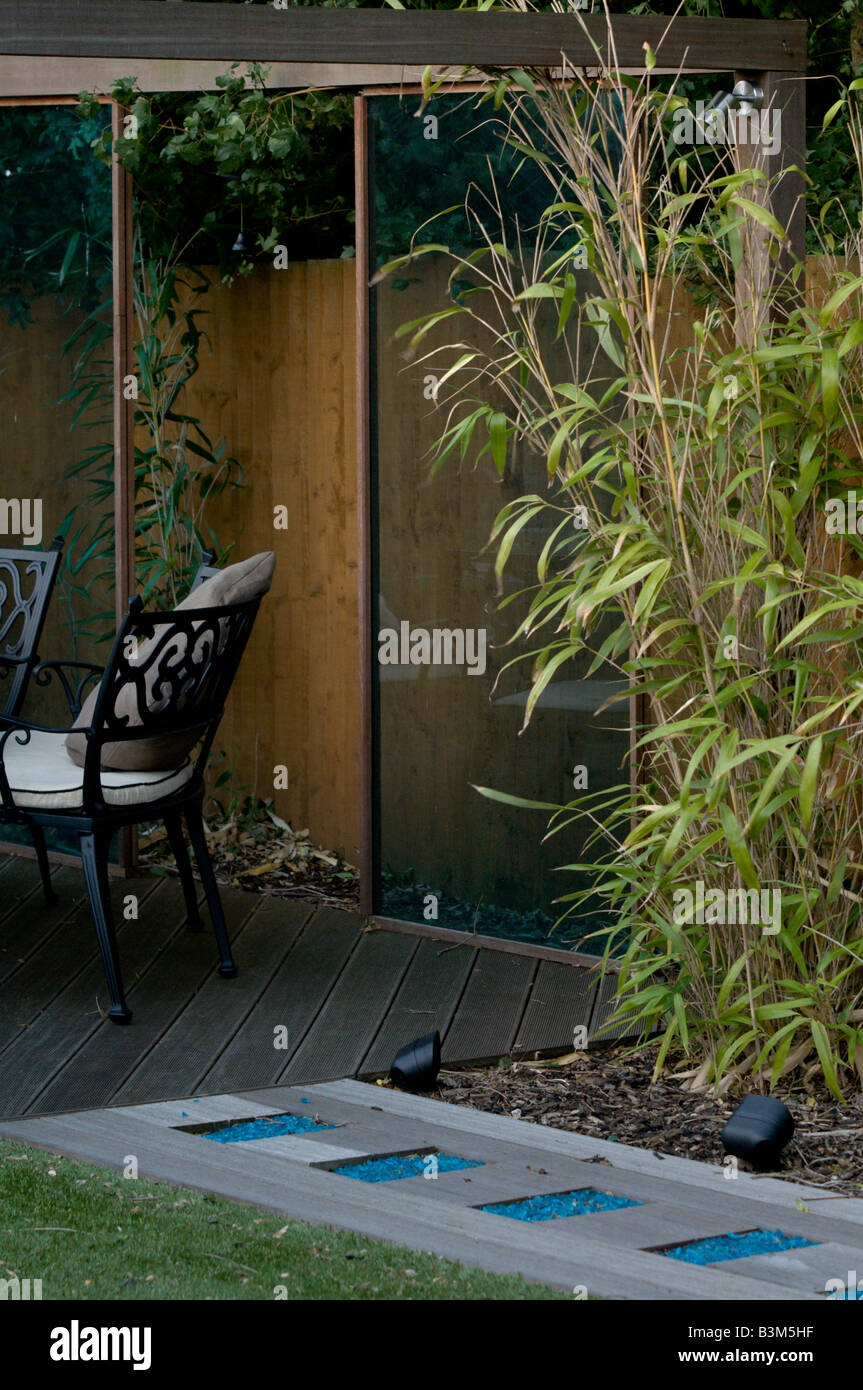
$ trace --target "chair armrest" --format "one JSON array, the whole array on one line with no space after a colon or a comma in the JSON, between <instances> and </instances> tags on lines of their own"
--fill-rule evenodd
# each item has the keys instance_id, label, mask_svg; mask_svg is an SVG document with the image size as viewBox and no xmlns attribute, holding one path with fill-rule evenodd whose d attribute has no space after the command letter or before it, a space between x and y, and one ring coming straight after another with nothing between
<instances>
[{"instance_id":1,"label":"chair armrest","mask_svg":"<svg viewBox=\"0 0 863 1390\"><path fill-rule=\"evenodd\" d=\"M101 680L103 668L91 663L63 659L40 662L33 670L32 679L35 684L44 687L48 686L56 675L62 688L70 714L74 719L79 715L85 698L86 685L92 680ZM67 675L67 671L72 672L80 671L85 673L78 677Z\"/></svg>"},{"instance_id":2,"label":"chair armrest","mask_svg":"<svg viewBox=\"0 0 863 1390\"><path fill-rule=\"evenodd\" d=\"M5 766L5 746L10 737L18 735L18 742L27 743L30 739L30 728L21 721L11 717L3 716L2 721L3 728L0 734L0 802L7 813L13 820L18 819L17 811L9 784ZM23 732L27 736L23 738L19 737Z\"/></svg>"},{"instance_id":3,"label":"chair armrest","mask_svg":"<svg viewBox=\"0 0 863 1390\"><path fill-rule=\"evenodd\" d=\"M71 731L68 725L58 726L48 726L39 724L27 719L0 713L0 733L5 744L6 734L18 731L27 731L46 732L58 734L67 734ZM87 725L80 728L74 732L86 734L94 726ZM25 744L28 740L22 740Z\"/></svg>"},{"instance_id":4,"label":"chair armrest","mask_svg":"<svg viewBox=\"0 0 863 1390\"><path fill-rule=\"evenodd\" d=\"M15 819L21 820L14 802L5 767L5 747L10 738L17 736L17 741L22 745L29 743L32 732L46 732L64 735L70 732L69 727L44 726L16 717L0 714L0 805ZM87 725L77 731L86 735L93 732L94 725Z\"/></svg>"}]
</instances>

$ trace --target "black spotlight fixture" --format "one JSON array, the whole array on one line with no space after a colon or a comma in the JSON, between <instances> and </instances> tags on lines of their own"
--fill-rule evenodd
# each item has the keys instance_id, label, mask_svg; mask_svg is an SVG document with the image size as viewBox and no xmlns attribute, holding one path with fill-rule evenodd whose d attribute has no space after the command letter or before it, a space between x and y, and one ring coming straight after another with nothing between
<instances>
[{"instance_id":1,"label":"black spotlight fixture","mask_svg":"<svg viewBox=\"0 0 863 1390\"><path fill-rule=\"evenodd\" d=\"M776 1098L754 1094L746 1096L722 1130L721 1140L726 1153L745 1160L756 1170L767 1170L777 1167L782 1149L789 1143L794 1131L794 1119L785 1104Z\"/></svg>"},{"instance_id":2,"label":"black spotlight fixture","mask_svg":"<svg viewBox=\"0 0 863 1390\"><path fill-rule=\"evenodd\" d=\"M398 1051L390 1069L390 1081L400 1089L412 1092L419 1092L432 1089L436 1081L440 1067L441 1053L440 1033L435 1032L409 1043Z\"/></svg>"}]
</instances>

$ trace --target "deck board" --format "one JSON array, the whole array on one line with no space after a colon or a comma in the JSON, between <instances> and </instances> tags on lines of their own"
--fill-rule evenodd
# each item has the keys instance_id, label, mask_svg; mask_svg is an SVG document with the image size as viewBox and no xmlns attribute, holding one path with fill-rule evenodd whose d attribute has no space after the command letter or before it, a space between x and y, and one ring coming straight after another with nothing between
<instances>
[{"instance_id":1,"label":"deck board","mask_svg":"<svg viewBox=\"0 0 863 1390\"><path fill-rule=\"evenodd\" d=\"M477 948L474 966L452 1023L443 1040L442 1057L445 1065L453 1065L466 1057L480 1062L492 1061L510 1052L529 997L538 962L534 958Z\"/></svg>"},{"instance_id":2,"label":"deck board","mask_svg":"<svg viewBox=\"0 0 863 1390\"><path fill-rule=\"evenodd\" d=\"M106 1039L101 1026L55 1078L41 1101L42 1107L51 1110L98 1106L112 1098L127 1101L126 1080L139 1064L142 1054L148 1055L218 969L218 953L212 931L189 932L185 925L185 908L177 879L162 879L163 888L149 911L145 904L136 928L146 925L164 945L155 958L147 961L144 972L127 987L128 1002L134 1016L131 1026L108 1025L119 1037ZM237 895L224 901L226 924L232 942L261 900L252 895ZM182 1051L177 1052L178 1067L182 1065ZM218 981L228 988L233 981Z\"/></svg>"},{"instance_id":3,"label":"deck board","mask_svg":"<svg viewBox=\"0 0 863 1390\"><path fill-rule=\"evenodd\" d=\"M635 1032L635 1027L624 1018L609 1028L603 1030L603 1026L614 1011L616 981L614 977L609 975L600 981L593 1000L593 1009L589 1026L590 1036L600 1043L607 1043L620 1040Z\"/></svg>"},{"instance_id":4,"label":"deck board","mask_svg":"<svg viewBox=\"0 0 863 1390\"><path fill-rule=\"evenodd\" d=\"M572 1050L575 1044L574 1033L579 1025L588 1026L593 1008L598 976L544 959L539 966L527 1006L512 1049L515 1053L532 1055Z\"/></svg>"},{"instance_id":5,"label":"deck board","mask_svg":"<svg viewBox=\"0 0 863 1390\"><path fill-rule=\"evenodd\" d=\"M582 963L549 961L493 948L473 938L463 944L372 925L353 912L315 905L311 900L279 899L225 887L222 897L240 974L232 981L218 977L216 950L206 912L204 932L188 933L179 885L175 876L110 880L123 974L134 1020L120 1029L103 1018L107 994L80 871L71 866L53 869L59 903L45 908L34 861L6 855L0 859L0 1118L46 1115L74 1110L252 1091L287 1082L308 1083L386 1072L400 1046L438 1027L442 1035L444 1063L452 1067L507 1057L513 1049L546 1052L570 1047L576 1013L598 1012L595 977ZM121 908L129 893L139 897L139 919L126 921ZM276 1048L274 1028L287 1028L287 1047Z\"/></svg>"},{"instance_id":6,"label":"deck board","mask_svg":"<svg viewBox=\"0 0 863 1390\"><path fill-rule=\"evenodd\" d=\"M354 914L330 909L319 909L286 960L284 967L264 992L245 1024L203 1079L202 1087L214 1092L275 1084L287 1061L296 1051L323 1005L360 938L362 920ZM278 1051L274 1045L275 1028L287 1029L287 1048ZM241 1078L255 1077L250 1084Z\"/></svg>"},{"instance_id":7,"label":"deck board","mask_svg":"<svg viewBox=\"0 0 863 1390\"><path fill-rule=\"evenodd\" d=\"M22 1048L10 1056L9 1051L20 1034L40 1019L40 1056L33 1058L36 1069L44 1079L47 1064L53 1055L48 1040L71 1009L80 1020L86 1019L88 1030L98 1021L100 1008L107 1004L107 989L98 959L95 935L85 897L73 889L73 895L53 909L41 908L39 914L25 903L21 911L30 918L32 939L38 944L15 972L7 976L0 987L0 1068L3 1074L14 1068ZM123 896L129 891L127 883L113 879L110 888L112 906L118 922L118 938L122 952L127 937L137 947L138 933L128 933L129 923L121 923ZM45 922L53 919L55 912L61 920L56 930L46 931ZM140 958L143 966L149 942L145 942Z\"/></svg>"},{"instance_id":8,"label":"deck board","mask_svg":"<svg viewBox=\"0 0 863 1390\"><path fill-rule=\"evenodd\" d=\"M81 876L70 869L54 869L52 880L59 901L51 907L46 907L31 860L18 860L18 870L6 870L0 879L0 983L13 973L48 940L67 919L71 918L85 897ZM27 874L20 871L23 864L29 872L31 892L26 891Z\"/></svg>"},{"instance_id":9,"label":"deck board","mask_svg":"<svg viewBox=\"0 0 863 1390\"><path fill-rule=\"evenodd\" d=\"M0 1055L3 1089L12 1104L23 1109L52 1110L96 1104L104 1093L103 1071L112 1072L122 1046L119 1038L117 1051L104 1047L105 1028L116 1029L101 1017L109 1003L101 959L93 948L96 939L84 904L74 918L78 931L71 944L87 963ZM137 980L177 931L183 914L175 883L165 880L136 885L140 915L137 920L122 921L122 899L131 891L128 881L117 880L110 886L128 998L133 1001ZM14 992L16 976L6 984ZM87 1065L96 1051L96 1065Z\"/></svg>"},{"instance_id":10,"label":"deck board","mask_svg":"<svg viewBox=\"0 0 863 1390\"><path fill-rule=\"evenodd\" d=\"M567 1188L571 1183L596 1182L595 1170L587 1166L594 1140L348 1081L274 1093L290 1112L313 1102L324 1113L349 1108L358 1121L320 1135L216 1145L172 1127L170 1115L160 1125L150 1112L140 1119L134 1110L113 1109L0 1123L3 1136L120 1170L134 1154L141 1176L223 1195L295 1219L340 1227L492 1269L504 1269L571 1289L577 1284L599 1297L813 1301L821 1296L826 1249L843 1270L859 1246L860 1214L843 1241L846 1222L826 1211L812 1217L806 1200L818 1191L782 1182L773 1201L756 1180L733 1193L709 1165L674 1159L659 1162L655 1154L614 1144L613 1190L631 1191L637 1205L614 1212L583 1215L572 1221L522 1222L476 1209L476 1202ZM762 1222L825 1241L809 1254L811 1274L803 1287L777 1263L749 1278L746 1266L730 1275L725 1264L703 1267L682 1264L640 1247L645 1238L666 1245L694 1232L736 1229ZM420 1177L380 1184L349 1181L328 1171L340 1149L367 1152L366 1133L376 1153L401 1151L421 1131L424 1145L477 1158L482 1166L470 1173L442 1173L433 1184ZM646 1163L655 1169L647 1179L639 1170ZM525 1164L538 1151L541 1163Z\"/></svg>"},{"instance_id":11,"label":"deck board","mask_svg":"<svg viewBox=\"0 0 863 1390\"><path fill-rule=\"evenodd\" d=\"M425 938L420 943L394 999L371 1046L362 1061L357 1073L370 1078L386 1073L399 1049L417 1038L436 1030L443 1036L449 1028L474 960L475 951L470 947L454 947L449 942Z\"/></svg>"},{"instance_id":12,"label":"deck board","mask_svg":"<svg viewBox=\"0 0 863 1390\"><path fill-rule=\"evenodd\" d=\"M387 1011L417 948L417 937L373 929L364 932L348 964L306 1036L278 1079L280 1084L311 1080L332 1080L347 1075L355 1075Z\"/></svg>"},{"instance_id":13,"label":"deck board","mask_svg":"<svg viewBox=\"0 0 863 1390\"><path fill-rule=\"evenodd\" d=\"M191 1094L214 1065L227 1042L236 1034L266 987L270 984L313 912L311 904L263 898L257 911L250 917L234 942L235 953L247 963L234 980L224 980L213 970L196 997L194 1009L185 1009L146 1056L140 1061L113 1099L156 1100L178 1089Z\"/></svg>"}]
</instances>

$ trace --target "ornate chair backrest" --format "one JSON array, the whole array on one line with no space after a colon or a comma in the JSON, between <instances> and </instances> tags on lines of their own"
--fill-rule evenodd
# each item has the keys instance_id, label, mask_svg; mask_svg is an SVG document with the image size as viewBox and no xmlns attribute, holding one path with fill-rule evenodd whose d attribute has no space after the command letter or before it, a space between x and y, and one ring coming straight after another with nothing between
<instances>
[{"instance_id":1,"label":"ornate chair backrest","mask_svg":"<svg viewBox=\"0 0 863 1390\"><path fill-rule=\"evenodd\" d=\"M33 668L39 662L38 647L62 556L63 538L59 536L52 541L49 551L0 549L0 713L14 717L19 713Z\"/></svg>"},{"instance_id":2,"label":"ornate chair backrest","mask_svg":"<svg viewBox=\"0 0 863 1390\"><path fill-rule=\"evenodd\" d=\"M260 598L217 607L145 614L140 597L132 598L105 668L93 714L92 733L87 736L83 796L85 808L99 799L99 767L103 745L131 740L166 739L175 740L181 749L174 766L196 745L200 746L189 791L200 782L216 730L260 604Z\"/></svg>"}]
</instances>

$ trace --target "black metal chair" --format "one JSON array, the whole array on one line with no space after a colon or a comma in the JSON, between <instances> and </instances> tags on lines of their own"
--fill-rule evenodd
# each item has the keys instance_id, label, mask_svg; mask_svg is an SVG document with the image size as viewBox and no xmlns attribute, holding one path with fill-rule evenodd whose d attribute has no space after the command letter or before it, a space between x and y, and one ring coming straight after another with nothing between
<instances>
[{"instance_id":1,"label":"black metal chair","mask_svg":"<svg viewBox=\"0 0 863 1390\"><path fill-rule=\"evenodd\" d=\"M45 688L57 681L62 691L72 720L77 718L91 686L101 681L104 669L97 664L69 659L40 660L36 650L43 628L48 605L59 570L64 538L60 535L54 539L48 552L0 551L0 643L12 627L18 613L26 610L26 623L19 633L21 653L0 649L0 678L5 676L7 663L16 673L9 696L0 713L0 724L5 716L19 716L31 677L34 685ZM30 827L46 904L50 906L57 901L50 884L50 870L43 829L35 824ZM207 550L202 553L200 564L191 585L190 592L219 571L213 564L216 552ZM20 578L13 567L27 561L26 570L37 575L32 594L25 600L20 597ZM8 621L3 604L7 591L17 599ZM2 578L7 561L13 570L7 586ZM0 824L6 819L4 807L0 806Z\"/></svg>"},{"instance_id":2,"label":"black metal chair","mask_svg":"<svg viewBox=\"0 0 863 1390\"><path fill-rule=\"evenodd\" d=\"M64 537L57 535L46 552L29 549L0 549L0 681L7 683L0 715L14 717L19 715L32 676L39 661L38 649L49 605L61 564ZM54 900L47 879L47 851L41 826L31 832L48 904Z\"/></svg>"},{"instance_id":3,"label":"black metal chair","mask_svg":"<svg viewBox=\"0 0 863 1390\"><path fill-rule=\"evenodd\" d=\"M218 607L145 614L140 597L131 600L101 679L91 724L74 731L86 740L83 769L74 764L64 743L69 730L51 729L6 717L0 735L0 796L5 817L40 833L48 826L72 830L79 836L87 889L110 996L110 1018L121 1024L132 1018L124 997L108 888L108 849L113 835L121 826L155 820L163 820L179 871L190 929L201 929L195 885L181 824L185 818L218 944L221 976L236 975L219 895L206 844L202 811L204 770L226 699L253 625L261 598ZM175 764L159 771L106 771L101 767L105 746L150 739L173 739L196 753L176 757Z\"/></svg>"},{"instance_id":4,"label":"black metal chair","mask_svg":"<svg viewBox=\"0 0 863 1390\"><path fill-rule=\"evenodd\" d=\"M97 664L65 659L56 659L41 661L37 658L32 670L33 684L44 687L49 686L54 679L58 681L67 704L69 713L73 720L77 718L89 691L88 686L101 680L105 668ZM189 590L189 594L220 571L213 563L216 553L212 550L205 550ZM14 715L20 713L20 700L18 708L2 711ZM62 539L58 541L62 547Z\"/></svg>"},{"instance_id":5,"label":"black metal chair","mask_svg":"<svg viewBox=\"0 0 863 1390\"><path fill-rule=\"evenodd\" d=\"M15 716L19 714L33 670L39 661L38 646L42 633L49 603L57 577L62 556L63 536L56 536L48 551L0 549L0 680L9 681L9 686L2 704L2 714Z\"/></svg>"}]
</instances>

